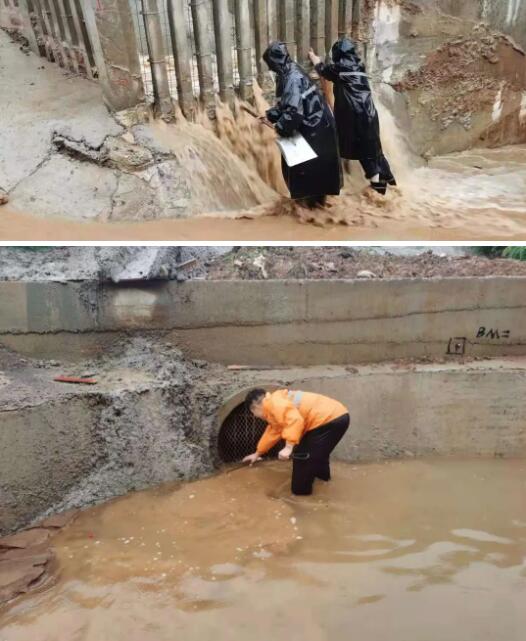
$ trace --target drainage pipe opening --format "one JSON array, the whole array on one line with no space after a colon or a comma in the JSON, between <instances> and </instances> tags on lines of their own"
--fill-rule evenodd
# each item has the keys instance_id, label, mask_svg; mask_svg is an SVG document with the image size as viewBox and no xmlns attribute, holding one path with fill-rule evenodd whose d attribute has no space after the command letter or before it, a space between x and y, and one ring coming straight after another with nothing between
<instances>
[{"instance_id":1,"label":"drainage pipe opening","mask_svg":"<svg viewBox=\"0 0 526 641\"><path fill-rule=\"evenodd\" d=\"M224 463L231 463L240 461L246 456L254 452L261 437L266 427L266 422L253 416L244 402L233 409L224 421L220 429L218 440L218 451L220 459ZM282 443L278 443L267 455L271 457L276 457L279 450L283 447Z\"/></svg>"}]
</instances>

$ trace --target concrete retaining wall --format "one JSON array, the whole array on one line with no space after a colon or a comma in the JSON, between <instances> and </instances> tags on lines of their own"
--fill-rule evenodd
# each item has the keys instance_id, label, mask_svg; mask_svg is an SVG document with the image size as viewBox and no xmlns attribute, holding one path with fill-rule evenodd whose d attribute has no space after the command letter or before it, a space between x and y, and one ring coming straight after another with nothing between
<instances>
[{"instance_id":1,"label":"concrete retaining wall","mask_svg":"<svg viewBox=\"0 0 526 641\"><path fill-rule=\"evenodd\" d=\"M191 357L227 363L274 365L367 362L414 357L443 357L450 351L474 356L526 355L526 278L466 278L462 279L375 281L229 281L149 282L140 284L114 285L91 283L34 283L0 282L0 342L29 355L69 360L104 350L111 332L162 331Z\"/></svg>"},{"instance_id":2,"label":"concrete retaining wall","mask_svg":"<svg viewBox=\"0 0 526 641\"><path fill-rule=\"evenodd\" d=\"M94 456L94 416L87 397L70 399L66 402L52 402L11 411L0 412L0 534L26 523L32 518L52 505L56 500L87 475L95 463Z\"/></svg>"},{"instance_id":3,"label":"concrete retaining wall","mask_svg":"<svg viewBox=\"0 0 526 641\"><path fill-rule=\"evenodd\" d=\"M343 402L350 410L352 427L337 449L338 457L350 461L368 461L386 458L414 456L526 456L526 425L522 397L526 382L526 358L511 358L476 362L470 365L452 364L435 364L403 367L393 364L362 366L350 370L339 366L283 370L254 373L254 384L268 389L281 386L326 394ZM219 414L220 422L242 400L250 387L245 387L228 400Z\"/></svg>"},{"instance_id":4,"label":"concrete retaining wall","mask_svg":"<svg viewBox=\"0 0 526 641\"><path fill-rule=\"evenodd\" d=\"M524 456L526 452L526 421L520 397L526 383L526 370L502 370L495 366L485 369L471 369L431 368L423 371L389 372L375 372L350 378L308 380L308 388L343 399L351 409L353 427L338 449L338 454L345 460L370 460L380 458L415 456Z\"/></svg>"}]
</instances>

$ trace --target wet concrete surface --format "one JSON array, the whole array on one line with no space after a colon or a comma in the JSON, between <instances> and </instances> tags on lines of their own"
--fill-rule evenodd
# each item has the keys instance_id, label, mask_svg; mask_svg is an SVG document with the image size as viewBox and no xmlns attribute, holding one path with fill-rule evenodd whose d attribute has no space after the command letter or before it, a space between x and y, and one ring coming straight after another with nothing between
<instances>
[{"instance_id":1,"label":"wet concrete surface","mask_svg":"<svg viewBox=\"0 0 526 641\"><path fill-rule=\"evenodd\" d=\"M2 103L3 115L0 125L0 188L8 193L10 205L38 217L58 216L77 221L116 222L188 217L209 211L228 211L249 208L272 201L275 195L270 188L215 136L209 129L180 120L177 129L159 121L150 125L148 108L142 104L134 110L110 114L104 105L98 83L77 77L33 54L25 55L4 31L0 31L0 83L3 89ZM224 166L231 168L221 189L210 186Z\"/></svg>"},{"instance_id":2,"label":"wet concrete surface","mask_svg":"<svg viewBox=\"0 0 526 641\"><path fill-rule=\"evenodd\" d=\"M20 599L0 613L3 641L140 641L270 639L409 641L520 641L523 637L526 615L523 605L526 594L526 462L522 460L412 460L364 465L334 464L332 483L317 483L313 497L294 498L289 495L290 464L275 462L230 472L192 483L133 494L85 511L53 540L61 572L55 586Z\"/></svg>"},{"instance_id":3,"label":"wet concrete surface","mask_svg":"<svg viewBox=\"0 0 526 641\"><path fill-rule=\"evenodd\" d=\"M101 90L98 84L65 72L56 65L34 55L26 55L19 50L19 45L11 40L7 33L0 29L0 82L2 86L2 117L0 121L0 133L2 140L0 155L0 186L9 192L25 178L31 175L49 160L51 136L55 132L60 131L95 148L99 147L107 136L116 136L124 130L109 114L103 103Z\"/></svg>"}]
</instances>

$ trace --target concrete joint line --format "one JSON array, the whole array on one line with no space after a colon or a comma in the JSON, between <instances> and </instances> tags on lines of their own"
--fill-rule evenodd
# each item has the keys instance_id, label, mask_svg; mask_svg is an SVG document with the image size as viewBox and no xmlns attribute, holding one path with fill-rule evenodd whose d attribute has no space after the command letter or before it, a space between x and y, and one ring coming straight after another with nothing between
<instances>
[{"instance_id":1,"label":"concrete joint line","mask_svg":"<svg viewBox=\"0 0 526 641\"><path fill-rule=\"evenodd\" d=\"M455 308L439 310L431 310L413 311L403 314L361 317L340 319L336 320L316 319L305 321L302 323L335 323L352 322L376 320L401 319L414 316L427 315L437 315L449 313L474 312L481 312L497 310L513 310L526 309L526 304L509 306L494 306L482 307L478 306L462 308ZM289 324L290 320L283 323L276 322L276 324Z\"/></svg>"},{"instance_id":2,"label":"concrete joint line","mask_svg":"<svg viewBox=\"0 0 526 641\"><path fill-rule=\"evenodd\" d=\"M462 308L458 308L430 311L415 311L404 314L360 317L353 318L333 319L315 318L304 320L294 319L281 321L277 320L272 320L267 323L245 321L240 325L243 327L264 327L268 325L277 325L281 326L292 325L300 326L326 324L337 324L381 320L402 320L409 317L431 315L438 315L452 313L497 311L526 309L526 304L522 304L515 306L505 306ZM223 321L208 325L195 325L189 326L173 325L172 329L186 330L207 329L229 327L236 327L240 326L239 321Z\"/></svg>"}]
</instances>

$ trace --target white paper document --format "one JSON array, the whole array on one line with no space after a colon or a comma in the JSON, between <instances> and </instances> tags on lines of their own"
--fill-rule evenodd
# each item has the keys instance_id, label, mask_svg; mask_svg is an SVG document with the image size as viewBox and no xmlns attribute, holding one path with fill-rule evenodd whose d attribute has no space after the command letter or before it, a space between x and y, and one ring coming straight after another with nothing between
<instances>
[{"instance_id":1,"label":"white paper document","mask_svg":"<svg viewBox=\"0 0 526 641\"><path fill-rule=\"evenodd\" d=\"M276 140L287 166L292 167L317 158L317 154L315 152L303 136L299 133L292 137L286 138L281 137Z\"/></svg>"}]
</instances>

